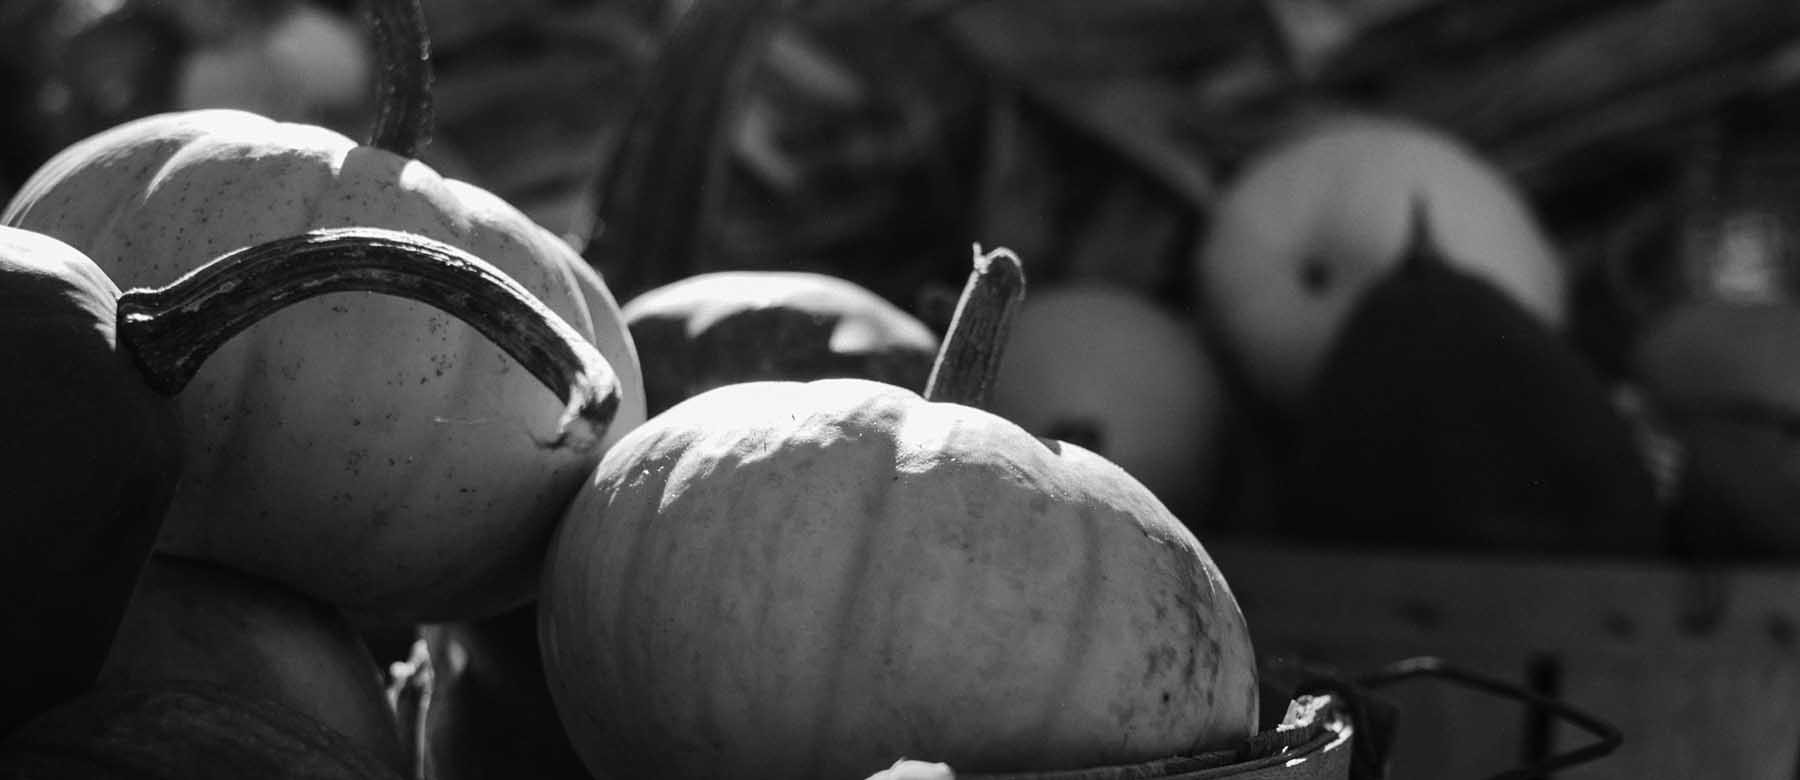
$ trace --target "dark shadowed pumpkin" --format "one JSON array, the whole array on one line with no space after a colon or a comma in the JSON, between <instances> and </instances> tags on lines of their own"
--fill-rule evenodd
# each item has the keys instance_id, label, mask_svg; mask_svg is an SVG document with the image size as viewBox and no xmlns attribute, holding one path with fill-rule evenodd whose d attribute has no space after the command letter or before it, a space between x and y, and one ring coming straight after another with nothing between
<instances>
[{"instance_id":1,"label":"dark shadowed pumpkin","mask_svg":"<svg viewBox=\"0 0 1800 780\"><path fill-rule=\"evenodd\" d=\"M738 271L701 274L651 290L625 304L624 315L640 354L654 357L645 361L645 389L651 415L701 392L727 383L762 380L800 381L838 377L858 377L910 387L924 386L939 340L923 323L877 295L853 283L825 274L785 271Z\"/></svg>"},{"instance_id":2,"label":"dark shadowed pumpkin","mask_svg":"<svg viewBox=\"0 0 1800 780\"><path fill-rule=\"evenodd\" d=\"M385 697L382 672L345 617L332 608L275 583L214 564L154 554L145 569L100 676L100 685L138 686L176 680L211 682L251 696L277 702L338 732L398 772L407 766L393 713Z\"/></svg>"},{"instance_id":3,"label":"dark shadowed pumpkin","mask_svg":"<svg viewBox=\"0 0 1800 780\"><path fill-rule=\"evenodd\" d=\"M99 687L43 715L0 742L0 777L23 780L218 780L399 780L403 777L343 735L277 702L250 696L227 687L195 681L170 681L151 685Z\"/></svg>"},{"instance_id":4,"label":"dark shadowed pumpkin","mask_svg":"<svg viewBox=\"0 0 1800 780\"><path fill-rule=\"evenodd\" d=\"M154 541L178 475L181 449L175 404L144 380L116 329L118 289L85 255L58 240L27 231L0 227L0 364L9 367L0 383L0 421L7 434L0 451L0 485L8 505L0 525L0 564L9 594L0 601L0 659L0 734L32 715L92 685L144 561Z\"/></svg>"}]
</instances>

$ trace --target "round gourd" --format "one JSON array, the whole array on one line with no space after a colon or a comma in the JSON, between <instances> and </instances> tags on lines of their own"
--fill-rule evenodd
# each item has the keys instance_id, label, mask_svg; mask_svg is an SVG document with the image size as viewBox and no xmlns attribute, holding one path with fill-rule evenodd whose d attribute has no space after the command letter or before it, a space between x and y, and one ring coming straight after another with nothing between
<instances>
[{"instance_id":1,"label":"round gourd","mask_svg":"<svg viewBox=\"0 0 1800 780\"><path fill-rule=\"evenodd\" d=\"M145 569L100 676L100 685L145 685L164 681L185 680L215 683L247 695L278 702L340 733L399 773L407 766L393 714L386 699L381 670L344 616L332 608L273 583L213 564L156 554Z\"/></svg>"},{"instance_id":2,"label":"round gourd","mask_svg":"<svg viewBox=\"0 0 1800 780\"><path fill-rule=\"evenodd\" d=\"M703 274L654 289L625 304L624 314L645 363L645 390L652 416L693 395L722 385L755 380L805 380L852 376L916 388L925 385L939 341L922 323L862 287L834 277L806 272L747 271ZM481 620L435 626L427 631L435 667L427 736L434 777L447 780L524 772L539 778L585 776L585 772L556 716L542 666L535 605Z\"/></svg>"},{"instance_id":3,"label":"round gourd","mask_svg":"<svg viewBox=\"0 0 1800 780\"><path fill-rule=\"evenodd\" d=\"M853 376L910 387L924 386L939 340L923 323L875 294L849 281L816 272L741 271L701 274L648 291L627 303L623 311L636 346L647 357L644 381L651 415L659 413L677 402L722 384L758 380L801 380Z\"/></svg>"},{"instance_id":4,"label":"round gourd","mask_svg":"<svg viewBox=\"0 0 1800 780\"><path fill-rule=\"evenodd\" d=\"M1497 286L1544 323L1559 329L1565 317L1566 282L1555 249L1537 226L1529 205L1503 175L1456 141L1431 128L1394 119L1357 117L1331 119L1253 159L1222 196L1202 242L1197 267L1198 296L1254 388L1279 406L1292 409L1308 394L1325 356L1363 292L1394 269L1404 254L1414 202L1422 203L1450 263Z\"/></svg>"},{"instance_id":5,"label":"round gourd","mask_svg":"<svg viewBox=\"0 0 1800 780\"><path fill-rule=\"evenodd\" d=\"M980 304L1019 277L1015 258L994 258L956 319L926 397L892 385L855 379L743 383L715 389L677 405L619 441L569 509L548 560L539 617L550 689L572 741L591 771L611 776L865 778L905 756L927 756L974 773L1085 767L1175 755L1248 736L1257 712L1256 676L1249 636L1230 590L1195 537L1123 469L1079 447L1041 439L973 405L983 397L994 364L990 339L1006 320Z\"/></svg>"},{"instance_id":6,"label":"round gourd","mask_svg":"<svg viewBox=\"0 0 1800 780\"><path fill-rule=\"evenodd\" d=\"M545 447L544 432L554 427L562 409L532 378L467 327L419 303L366 296L332 296L285 311L226 345L180 399L188 425L187 474L174 498L160 547L279 579L322 599L382 620L445 619L493 613L529 597L551 527L604 448ZM373 4L385 102L370 146L320 127L281 123L240 111L209 110L162 114L118 126L65 149L33 175L4 212L3 221L54 235L84 251L122 286L164 284L221 251L319 227L366 226L411 231L473 253L499 268L600 349L621 387L613 436L642 421L643 405L636 355L613 298L573 249L501 200L474 186L444 178L410 156L423 141L428 76L416 1L382 0Z\"/></svg>"},{"instance_id":7,"label":"round gourd","mask_svg":"<svg viewBox=\"0 0 1800 780\"><path fill-rule=\"evenodd\" d=\"M722 385L755 380L807 380L833 376L872 379L905 386L923 386L937 350L937 337L911 316L855 284L825 275L801 272L749 271L703 274L655 289L625 304L624 314L645 363L645 390L652 416L693 395ZM542 665L535 604L482 620L434 626L427 631L436 670L426 733L434 775L444 780L525 771L535 777L574 777L586 774L555 714Z\"/></svg>"},{"instance_id":8,"label":"round gourd","mask_svg":"<svg viewBox=\"0 0 1800 780\"><path fill-rule=\"evenodd\" d=\"M179 474L183 430L175 402L163 396L178 392L221 344L283 307L330 292L353 290L383 292L435 303L453 316L467 319L569 400L565 431L574 439L596 439L617 399L607 367L595 350L512 282L478 259L443 245L381 231L321 231L228 253L162 289L135 289L124 294L81 252L47 236L0 227L0 359L16 369L0 383L0 418L10 438L0 453L0 488L6 496L5 524L0 525L0 573L10 593L30 595L0 600L0 661L0 728L5 728L92 685L156 535Z\"/></svg>"},{"instance_id":9,"label":"round gourd","mask_svg":"<svg viewBox=\"0 0 1800 780\"><path fill-rule=\"evenodd\" d=\"M46 780L336 780L401 780L402 776L350 740L320 723L277 703L206 682L172 681L142 686L109 686L95 689L38 718L0 742L0 776Z\"/></svg>"},{"instance_id":10,"label":"round gourd","mask_svg":"<svg viewBox=\"0 0 1800 780\"><path fill-rule=\"evenodd\" d=\"M0 426L7 434L0 451L0 492L5 495L0 526L0 577L9 595L0 601L0 659L0 733L91 685L162 521L179 472L181 448L175 403L144 380L116 326L117 286L81 252L50 237L12 228L0 228L0 364L9 367L0 382Z\"/></svg>"},{"instance_id":11,"label":"round gourd","mask_svg":"<svg viewBox=\"0 0 1800 780\"><path fill-rule=\"evenodd\" d=\"M1180 515L1203 507L1225 432L1226 389L1194 326L1128 290L1090 282L1037 290L1020 306L995 385L992 410L1036 435L1080 444L1121 466Z\"/></svg>"}]
</instances>

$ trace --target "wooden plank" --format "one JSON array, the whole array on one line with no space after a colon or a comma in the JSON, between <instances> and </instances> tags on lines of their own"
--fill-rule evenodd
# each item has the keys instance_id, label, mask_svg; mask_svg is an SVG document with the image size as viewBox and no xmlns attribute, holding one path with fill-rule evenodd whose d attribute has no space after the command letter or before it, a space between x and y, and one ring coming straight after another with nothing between
<instances>
[{"instance_id":1,"label":"wooden plank","mask_svg":"<svg viewBox=\"0 0 1800 780\"><path fill-rule=\"evenodd\" d=\"M1462 554L1277 549L1265 543L1213 541L1207 545L1245 611L1259 653L1287 653L1363 667L1412 654L1432 654L1503 678L1526 682L1533 663L1549 664L1557 673L1555 696L1620 728L1627 741L1616 754L1567 775L1580 778L1792 778L1800 764L1800 568L1759 566L1705 569L1664 562L1584 559L1539 560ZM1481 777L1511 766L1533 751L1532 734L1517 707L1458 701L1446 690L1400 698L1401 740L1395 749L1396 777ZM1553 730L1539 750L1568 750L1592 738L1565 725Z\"/></svg>"},{"instance_id":2,"label":"wooden plank","mask_svg":"<svg viewBox=\"0 0 1800 780\"><path fill-rule=\"evenodd\" d=\"M1348 640L1424 646L1453 637L1481 637L1490 645L1551 654L1587 654L1602 650L1732 659L1793 658L1800 649L1800 569L1745 567L1727 571L1690 568L1672 564L1599 559L1532 560L1500 556L1282 549L1212 540L1207 545L1254 625L1287 635L1299 631Z\"/></svg>"},{"instance_id":3,"label":"wooden plank","mask_svg":"<svg viewBox=\"0 0 1800 780\"><path fill-rule=\"evenodd\" d=\"M1568 658L1564 696L1619 728L1626 740L1617 753L1597 763L1568 772L1568 778L1583 780L1653 777L1672 780L1718 778L1749 780L1792 780L1800 763L1800 665L1773 657L1728 665L1707 657L1597 654ZM1557 732L1559 750L1583 744L1589 738L1566 728Z\"/></svg>"}]
</instances>

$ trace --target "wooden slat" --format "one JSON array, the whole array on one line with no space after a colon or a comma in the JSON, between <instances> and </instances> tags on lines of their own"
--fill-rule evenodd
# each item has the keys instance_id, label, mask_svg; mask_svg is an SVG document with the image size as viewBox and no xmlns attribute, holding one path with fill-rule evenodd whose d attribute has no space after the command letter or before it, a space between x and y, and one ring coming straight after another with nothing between
<instances>
[{"instance_id":1,"label":"wooden slat","mask_svg":"<svg viewBox=\"0 0 1800 780\"><path fill-rule=\"evenodd\" d=\"M1510 558L1371 552L1294 551L1214 542L1207 544L1246 610L1282 628L1299 627L1328 636L1424 646L1446 637L1483 637L1494 645L1557 653L1588 653L1600 650L1732 658L1795 657L1800 639L1800 570L1744 567L1725 572L1629 561L1573 559L1549 562Z\"/></svg>"},{"instance_id":2,"label":"wooden slat","mask_svg":"<svg viewBox=\"0 0 1800 780\"><path fill-rule=\"evenodd\" d=\"M1589 780L1635 777L1754 780L1790 780L1795 776L1800 744L1800 667L1791 660L1769 658L1724 665L1714 658L1697 657L1593 655L1570 657L1564 665L1568 678L1562 694L1619 727L1627 740L1617 753L1603 761L1570 773L1568 777ZM1566 730L1558 734L1563 749L1579 743L1582 737Z\"/></svg>"},{"instance_id":3,"label":"wooden slat","mask_svg":"<svg viewBox=\"0 0 1800 780\"><path fill-rule=\"evenodd\" d=\"M1627 742L1617 753L1567 776L1583 778L1793 778L1800 767L1800 568L1756 567L1698 568L1669 563L1571 558L1543 561L1480 555L1278 549L1262 544L1214 540L1207 545L1241 603L1260 653L1298 653L1365 671L1373 664L1417 654L1434 655L1524 684L1534 663L1550 664L1557 672L1556 696L1621 728ZM1462 702L1441 691L1402 698L1395 771L1400 778L1480 777L1511 765L1529 752L1524 718L1509 721L1505 705ZM1565 726L1542 749L1566 750L1592 738Z\"/></svg>"}]
</instances>

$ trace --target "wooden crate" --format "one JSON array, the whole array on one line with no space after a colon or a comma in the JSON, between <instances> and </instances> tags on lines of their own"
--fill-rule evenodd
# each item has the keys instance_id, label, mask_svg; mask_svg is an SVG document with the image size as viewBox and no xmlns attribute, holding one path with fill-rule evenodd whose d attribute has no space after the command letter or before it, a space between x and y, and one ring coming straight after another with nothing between
<instances>
[{"instance_id":1,"label":"wooden crate","mask_svg":"<svg viewBox=\"0 0 1800 780\"><path fill-rule=\"evenodd\" d=\"M1303 550L1258 543L1211 541L1207 545L1245 610L1260 655L1330 663L1355 674L1407 656L1432 655L1551 694L1617 726L1626 742L1611 756L1556 776L1592 780L1611 778L1732 778L1740 780L1789 780L1800 774L1800 567L1688 567L1668 563L1585 560L1532 561L1461 554ZM1398 780L1442 780L1486 777L1535 757L1585 744L1593 738L1513 702L1427 680L1415 680L1382 690L1400 707L1392 776Z\"/></svg>"}]
</instances>

